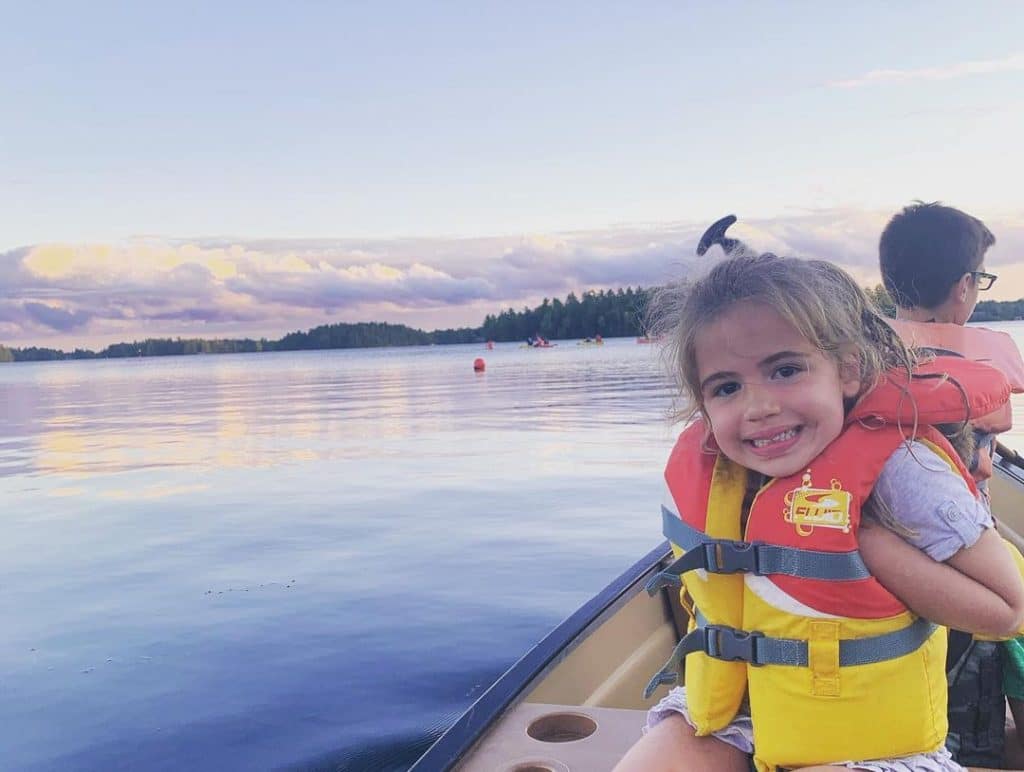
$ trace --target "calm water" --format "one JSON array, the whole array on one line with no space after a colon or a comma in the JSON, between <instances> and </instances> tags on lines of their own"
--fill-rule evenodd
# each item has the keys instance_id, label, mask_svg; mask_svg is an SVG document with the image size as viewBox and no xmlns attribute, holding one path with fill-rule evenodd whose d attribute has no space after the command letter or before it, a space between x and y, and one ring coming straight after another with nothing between
<instances>
[{"instance_id":1,"label":"calm water","mask_svg":"<svg viewBox=\"0 0 1024 772\"><path fill-rule=\"evenodd\" d=\"M566 343L549 350L472 346L31 364L0 366L0 485L4 514L0 558L0 768L23 770L162 769L403 769L484 689L534 642L659 540L660 470L675 434L663 419L670 400L654 351L629 339L589 348ZM477 355L488 361L485 375L471 372Z\"/></svg>"},{"instance_id":2,"label":"calm water","mask_svg":"<svg viewBox=\"0 0 1024 772\"><path fill-rule=\"evenodd\" d=\"M21 770L166 769L405 769L439 732L534 642L659 540L660 472L675 433L664 420L670 396L654 350L627 340L608 341L602 348L563 344L550 350L470 346L11 365L0 367L0 493L4 508L0 564L0 768ZM1001 325L1024 343L1024 322ZM1016 424L1024 428L1024 400L1015 397ZM476 356L486 357L487 373L471 372Z\"/></svg>"}]
</instances>

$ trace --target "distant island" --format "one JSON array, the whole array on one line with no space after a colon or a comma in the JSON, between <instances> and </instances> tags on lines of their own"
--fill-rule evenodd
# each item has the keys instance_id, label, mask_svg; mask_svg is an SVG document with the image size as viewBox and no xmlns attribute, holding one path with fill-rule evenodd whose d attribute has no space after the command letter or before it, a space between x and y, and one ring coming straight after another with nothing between
<instances>
[{"instance_id":1,"label":"distant island","mask_svg":"<svg viewBox=\"0 0 1024 772\"><path fill-rule=\"evenodd\" d=\"M306 331L288 333L279 340L259 339L156 339L114 344L99 351L78 349L68 352L56 349L35 347L17 348L0 346L0 362L137 357L379 347L517 341L539 334L546 339L584 338L599 335L612 337L641 335L643 316L650 290L628 287L615 290L584 292L580 298L570 292L565 300L545 298L537 308L508 309L495 315L487 315L480 327L436 330L429 332L403 325L380 322L340 323L319 326Z\"/></svg>"},{"instance_id":2,"label":"distant island","mask_svg":"<svg viewBox=\"0 0 1024 772\"><path fill-rule=\"evenodd\" d=\"M429 332L403 325L380 322L340 323L319 326L306 331L289 333L278 340L260 339L156 339L114 344L99 351L76 349L70 352L40 347L14 348L0 345L0 362L139 357L379 347L518 341L538 334L547 339L585 338L600 335L605 338L641 336L645 334L642 322L651 289L626 287L614 290L588 291L579 296L569 292L565 300L545 298L539 307L517 310L510 308L495 315L487 315L480 327L437 330ZM982 322L1024 319L1024 298L1016 301L981 301L970 321ZM893 317L896 306L881 284L865 290L883 313Z\"/></svg>"}]
</instances>

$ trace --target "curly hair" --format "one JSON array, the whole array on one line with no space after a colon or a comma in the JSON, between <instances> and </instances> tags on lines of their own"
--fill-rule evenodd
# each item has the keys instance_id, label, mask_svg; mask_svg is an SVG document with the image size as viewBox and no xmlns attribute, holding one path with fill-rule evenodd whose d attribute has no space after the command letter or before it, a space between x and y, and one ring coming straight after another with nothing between
<instances>
[{"instance_id":1,"label":"curly hair","mask_svg":"<svg viewBox=\"0 0 1024 772\"><path fill-rule=\"evenodd\" d=\"M913 354L881 316L862 288L845 271L825 261L746 252L729 257L718 263L703 277L677 282L655 291L648 307L647 320L651 334L665 337L664 355L668 358L681 398L675 417L686 420L704 412L695 347L698 333L739 303L760 303L774 310L821 352L841 365L856 358L862 394L874 386L886 371L898 367L910 376L916 360Z\"/></svg>"}]
</instances>

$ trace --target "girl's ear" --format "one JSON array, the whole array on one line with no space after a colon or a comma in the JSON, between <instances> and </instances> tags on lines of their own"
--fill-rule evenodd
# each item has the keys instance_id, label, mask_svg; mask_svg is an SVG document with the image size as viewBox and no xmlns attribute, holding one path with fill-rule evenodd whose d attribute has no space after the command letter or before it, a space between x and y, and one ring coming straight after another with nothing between
<instances>
[{"instance_id":1,"label":"girl's ear","mask_svg":"<svg viewBox=\"0 0 1024 772\"><path fill-rule=\"evenodd\" d=\"M858 357L854 354L847 354L842 357L839 364L839 376L841 384L843 399L852 400L860 395L862 388L860 362Z\"/></svg>"},{"instance_id":2,"label":"girl's ear","mask_svg":"<svg viewBox=\"0 0 1024 772\"><path fill-rule=\"evenodd\" d=\"M705 423L705 434L701 446L701 450L706 453L714 454L719 452L719 449L717 445L709 419L705 415L704 419Z\"/></svg>"}]
</instances>

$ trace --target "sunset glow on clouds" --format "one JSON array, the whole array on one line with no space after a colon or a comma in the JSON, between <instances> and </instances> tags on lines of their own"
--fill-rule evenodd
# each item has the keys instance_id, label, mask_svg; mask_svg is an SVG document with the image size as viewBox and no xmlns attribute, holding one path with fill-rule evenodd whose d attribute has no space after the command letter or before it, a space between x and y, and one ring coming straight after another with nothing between
<instances>
[{"instance_id":1,"label":"sunset glow on clouds","mask_svg":"<svg viewBox=\"0 0 1024 772\"><path fill-rule=\"evenodd\" d=\"M692 250L706 222L625 227L514 238L260 241L223 243L215 239L179 243L148 240L118 244L45 244L0 254L0 282L7 289L0 301L0 341L8 345L91 346L151 336L279 336L290 331L338 321L389 321L428 328L479 325L485 314L586 290L655 285L698 266ZM757 248L781 253L827 258L847 267L866 283L877 282L877 237L890 213L831 210L764 220L741 221L729 232ZM985 218L999 239L986 264L1003 277L986 297L1008 299L1024 296L1024 214Z\"/></svg>"},{"instance_id":2,"label":"sunset glow on clouds","mask_svg":"<svg viewBox=\"0 0 1024 772\"><path fill-rule=\"evenodd\" d=\"M588 290L655 285L694 268L693 245L708 223L733 210L740 216L735 233L759 249L831 259L874 284L878 234L889 216L915 198L940 199L987 221L999 240L988 261L1001 278L986 298L1024 297L1024 219L1020 207L1024 113L1024 4L939 0L924 9L915 4L854 4L837 14L834 4L696 3L471 5L318 3L296 9L277 5L173 4L13 4L6 15L0 99L6 108L0 130L0 345L92 348L149 337L270 337L331 322L385 321L426 328L479 325L486 315Z\"/></svg>"}]
</instances>

